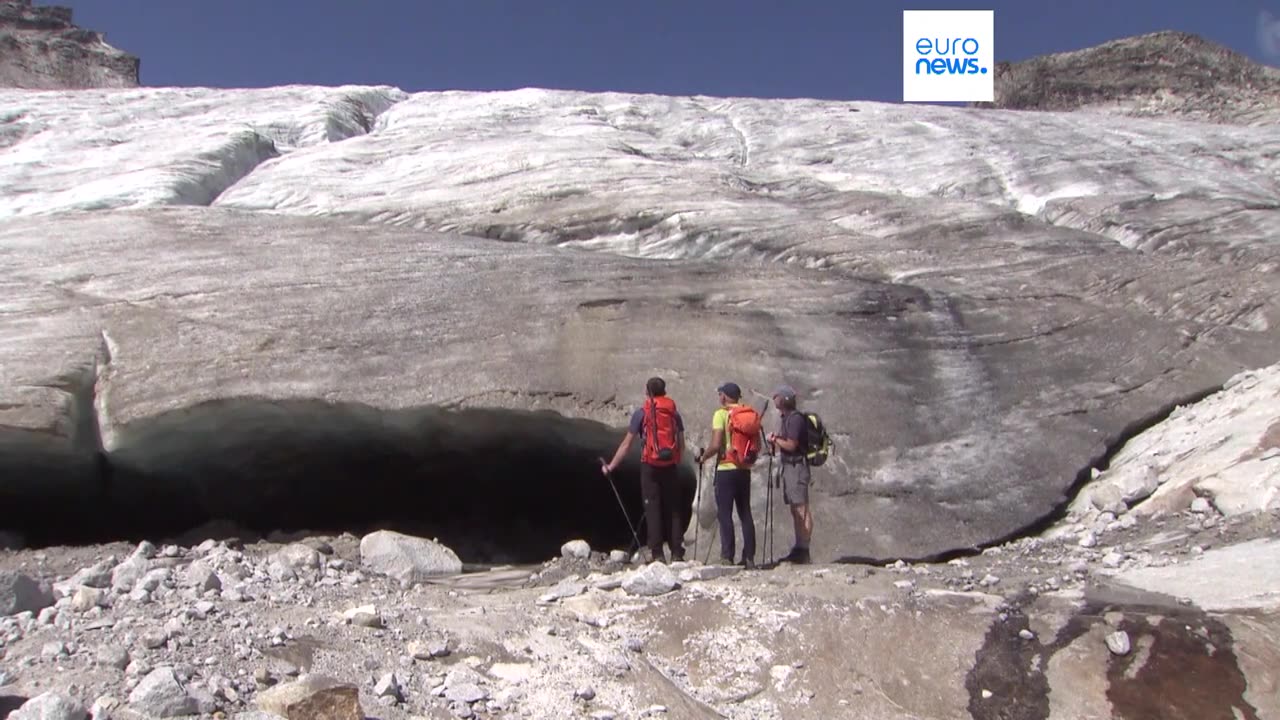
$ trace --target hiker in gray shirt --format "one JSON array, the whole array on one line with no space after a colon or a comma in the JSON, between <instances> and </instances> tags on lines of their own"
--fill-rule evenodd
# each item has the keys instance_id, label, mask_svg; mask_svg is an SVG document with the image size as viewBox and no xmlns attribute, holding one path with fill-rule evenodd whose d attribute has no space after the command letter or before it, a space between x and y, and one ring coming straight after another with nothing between
<instances>
[{"instance_id":1,"label":"hiker in gray shirt","mask_svg":"<svg viewBox=\"0 0 1280 720\"><path fill-rule=\"evenodd\" d=\"M796 394L793 388L784 385L774 392L773 401L780 413L780 432L768 434L767 440L778 452L781 462L780 475L785 501L790 506L795 532L795 543L792 552L781 561L802 564L810 562L809 549L813 526L813 520L809 504L810 468L807 461L808 447L808 420L796 409Z\"/></svg>"}]
</instances>

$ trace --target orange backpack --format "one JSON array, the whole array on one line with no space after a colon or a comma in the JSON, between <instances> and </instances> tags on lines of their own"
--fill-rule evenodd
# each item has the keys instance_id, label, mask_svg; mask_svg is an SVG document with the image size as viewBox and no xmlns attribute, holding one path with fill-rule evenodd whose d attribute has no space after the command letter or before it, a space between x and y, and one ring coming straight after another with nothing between
<instances>
[{"instance_id":1,"label":"orange backpack","mask_svg":"<svg viewBox=\"0 0 1280 720\"><path fill-rule=\"evenodd\" d=\"M677 464L680 460L678 444L678 430L676 422L676 406L673 400L666 396L648 399L644 407L644 441L641 459L643 463L656 466L668 466Z\"/></svg>"},{"instance_id":2,"label":"orange backpack","mask_svg":"<svg viewBox=\"0 0 1280 720\"><path fill-rule=\"evenodd\" d=\"M741 405L728 409L726 446L725 459L740 468L750 468L757 462L761 446L761 419L759 413L749 405Z\"/></svg>"}]
</instances>

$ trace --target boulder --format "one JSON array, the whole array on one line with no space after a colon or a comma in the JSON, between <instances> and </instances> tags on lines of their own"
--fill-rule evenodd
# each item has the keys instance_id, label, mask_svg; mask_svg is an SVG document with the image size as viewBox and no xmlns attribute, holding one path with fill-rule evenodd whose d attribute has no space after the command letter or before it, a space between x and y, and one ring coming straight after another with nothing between
<instances>
[{"instance_id":1,"label":"boulder","mask_svg":"<svg viewBox=\"0 0 1280 720\"><path fill-rule=\"evenodd\" d=\"M88 713L81 704L59 693L50 691L30 699L19 708L8 716L8 720L86 720Z\"/></svg>"},{"instance_id":2,"label":"boulder","mask_svg":"<svg viewBox=\"0 0 1280 720\"><path fill-rule=\"evenodd\" d=\"M361 565L365 568L408 584L420 582L433 577L460 573L462 568L461 561L452 550L434 541L390 531L378 531L363 537L360 542Z\"/></svg>"},{"instance_id":3,"label":"boulder","mask_svg":"<svg viewBox=\"0 0 1280 720\"><path fill-rule=\"evenodd\" d=\"M200 710L199 704L176 675L172 667L164 666L153 670L143 678L130 694L128 701L131 708L154 718L169 718L197 714Z\"/></svg>"},{"instance_id":4,"label":"boulder","mask_svg":"<svg viewBox=\"0 0 1280 720\"><path fill-rule=\"evenodd\" d=\"M293 543L272 554L267 561L268 574L275 580L295 580L301 577L313 577L317 575L323 566L323 557L316 549L301 543Z\"/></svg>"},{"instance_id":5,"label":"boulder","mask_svg":"<svg viewBox=\"0 0 1280 720\"><path fill-rule=\"evenodd\" d=\"M360 704L358 687L327 676L308 674L293 682L277 686L260 692L254 701L260 710L271 713L285 720L364 720L365 716Z\"/></svg>"},{"instance_id":6,"label":"boulder","mask_svg":"<svg viewBox=\"0 0 1280 720\"><path fill-rule=\"evenodd\" d=\"M564 558L584 560L589 558L591 553L591 545L582 539L566 542L561 548L561 554Z\"/></svg>"},{"instance_id":7,"label":"boulder","mask_svg":"<svg viewBox=\"0 0 1280 720\"><path fill-rule=\"evenodd\" d=\"M0 616L8 616L26 612L36 613L53 605L55 601L51 587L41 583L24 574L10 571L0 571Z\"/></svg>"},{"instance_id":8,"label":"boulder","mask_svg":"<svg viewBox=\"0 0 1280 720\"><path fill-rule=\"evenodd\" d=\"M653 562L643 568L630 572L622 582L621 588L631 595L648 596L657 596L670 592L678 587L679 583L676 576L668 566L659 562Z\"/></svg>"}]
</instances>

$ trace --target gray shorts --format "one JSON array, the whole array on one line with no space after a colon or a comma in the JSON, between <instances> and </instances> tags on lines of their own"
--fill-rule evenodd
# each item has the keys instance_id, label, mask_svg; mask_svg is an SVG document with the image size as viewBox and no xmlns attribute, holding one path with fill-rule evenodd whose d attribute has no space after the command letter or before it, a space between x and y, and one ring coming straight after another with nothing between
<instances>
[{"instance_id":1,"label":"gray shorts","mask_svg":"<svg viewBox=\"0 0 1280 720\"><path fill-rule=\"evenodd\" d=\"M784 502L789 505L804 505L809 503L809 488L811 476L810 467L805 463L799 463L795 464L783 462L780 469L782 487L784 494Z\"/></svg>"}]
</instances>

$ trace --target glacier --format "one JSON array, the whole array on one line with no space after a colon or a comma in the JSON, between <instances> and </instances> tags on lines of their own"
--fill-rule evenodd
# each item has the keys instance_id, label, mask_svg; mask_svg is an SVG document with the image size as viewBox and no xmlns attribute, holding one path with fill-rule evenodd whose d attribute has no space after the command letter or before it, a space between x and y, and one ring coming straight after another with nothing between
<instances>
[{"instance_id":1,"label":"glacier","mask_svg":"<svg viewBox=\"0 0 1280 720\"><path fill-rule=\"evenodd\" d=\"M115 450L151 417L223 397L312 398L396 408L431 405L548 409L620 426L649 374L666 376L699 444L706 442L715 386L729 378L756 392L790 381L836 432L837 455L817 476L815 559L925 557L981 546L1023 531L1063 508L1079 479L1121 441L1187 399L1203 396L1240 371L1276 362L1280 130L1117 116L825 101L663 96L540 90L406 93L393 87L288 87L255 90L172 88L0 93L0 426Z\"/></svg>"}]
</instances>

